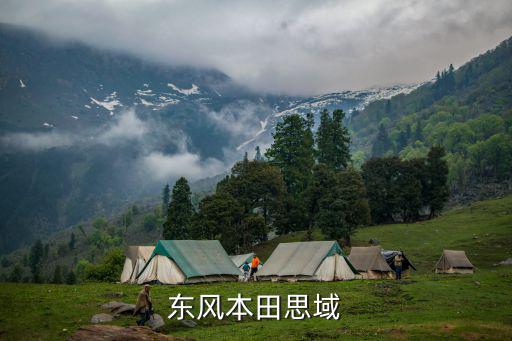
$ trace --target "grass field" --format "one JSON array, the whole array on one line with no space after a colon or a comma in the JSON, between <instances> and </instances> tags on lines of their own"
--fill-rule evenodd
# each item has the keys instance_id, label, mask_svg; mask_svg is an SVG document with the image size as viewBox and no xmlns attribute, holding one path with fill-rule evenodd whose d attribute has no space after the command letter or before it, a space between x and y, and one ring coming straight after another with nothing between
<instances>
[{"instance_id":1,"label":"grass field","mask_svg":"<svg viewBox=\"0 0 512 341\"><path fill-rule=\"evenodd\" d=\"M318 318L296 321L287 319L258 321L253 317L240 322L228 317L221 321L209 318L199 320L197 328L188 328L173 320L167 320L165 332L174 335L191 337L200 340L216 339L251 340L402 339L424 339L439 338L462 339L512 339L512 267L493 265L499 261L512 257L512 197L476 203L469 207L451 210L436 220L414 224L376 226L360 229L354 237L354 245L366 245L369 238L376 238L387 249L403 249L419 269L403 282L358 280L349 282L313 283L224 283L205 285L173 286L155 286L152 293L157 313L167 317L171 310L168 297L178 293L198 299L200 294L220 294L223 299L223 311L229 310L230 304L226 299L240 293L255 300L257 295L281 295L283 316L285 309L285 299L287 294L307 294L310 298L310 313L314 312L312 301L317 293L323 295L336 292L340 298L340 319L336 321ZM131 285L89 283L75 286L57 285L0 284L0 339L12 340L27 339L64 339L82 325L87 324L93 314L101 312L100 305L111 300L134 301L139 287ZM464 249L477 268L474 275L435 275L431 271L443 248ZM265 259L279 241L302 240L303 234L297 233L270 241L258 247L257 252ZM136 318L122 317L112 323L118 325L133 325ZM108 294L122 291L126 295L119 299L111 299ZM248 306L255 312L257 307L252 301ZM314 237L322 238L317 231Z\"/></svg>"}]
</instances>

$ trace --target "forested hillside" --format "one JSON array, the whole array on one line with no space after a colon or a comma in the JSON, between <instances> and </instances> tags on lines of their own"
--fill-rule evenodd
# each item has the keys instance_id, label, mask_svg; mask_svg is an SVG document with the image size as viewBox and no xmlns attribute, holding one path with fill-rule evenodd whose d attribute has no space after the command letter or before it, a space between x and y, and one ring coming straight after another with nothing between
<instances>
[{"instance_id":1,"label":"forested hillside","mask_svg":"<svg viewBox=\"0 0 512 341\"><path fill-rule=\"evenodd\" d=\"M396 154L405 159L426 155L429 147L436 145L442 146L446 149L450 172L449 178L453 194L460 193L477 184L488 182L500 182L510 180L512 173L512 39L508 39L495 48L477 57L455 70L452 65L437 74L433 81L422 86L410 94L396 96L388 100L373 102L364 111L355 112L350 123L357 161L373 156L392 155Z\"/></svg>"}]
</instances>

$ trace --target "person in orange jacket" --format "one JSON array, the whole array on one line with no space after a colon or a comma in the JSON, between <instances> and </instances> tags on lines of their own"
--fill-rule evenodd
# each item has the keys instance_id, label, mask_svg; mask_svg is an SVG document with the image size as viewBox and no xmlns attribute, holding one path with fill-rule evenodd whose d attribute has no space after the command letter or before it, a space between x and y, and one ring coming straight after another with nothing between
<instances>
[{"instance_id":1,"label":"person in orange jacket","mask_svg":"<svg viewBox=\"0 0 512 341\"><path fill-rule=\"evenodd\" d=\"M254 281L256 281L256 272L258 271L258 267L260 263L260 261L256 254L255 254L252 260L251 265L251 270L250 277L253 277Z\"/></svg>"}]
</instances>

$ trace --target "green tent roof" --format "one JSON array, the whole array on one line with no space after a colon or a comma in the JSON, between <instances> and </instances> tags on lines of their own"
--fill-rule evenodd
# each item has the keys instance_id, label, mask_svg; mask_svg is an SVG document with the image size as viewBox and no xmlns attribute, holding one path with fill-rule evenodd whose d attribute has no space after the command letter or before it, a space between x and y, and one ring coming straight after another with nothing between
<instances>
[{"instance_id":1,"label":"green tent roof","mask_svg":"<svg viewBox=\"0 0 512 341\"><path fill-rule=\"evenodd\" d=\"M159 240L150 258L150 260L156 255L163 255L168 257L174 261L180 268L187 278L212 275L231 275L240 276L240 271L231 260L226 252L218 240Z\"/></svg>"}]
</instances>

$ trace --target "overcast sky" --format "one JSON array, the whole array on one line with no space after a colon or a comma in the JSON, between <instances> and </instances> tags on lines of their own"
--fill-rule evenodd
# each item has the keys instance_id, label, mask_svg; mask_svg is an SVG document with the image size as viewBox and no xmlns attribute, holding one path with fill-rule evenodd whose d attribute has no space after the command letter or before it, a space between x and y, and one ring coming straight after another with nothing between
<instances>
[{"instance_id":1,"label":"overcast sky","mask_svg":"<svg viewBox=\"0 0 512 341\"><path fill-rule=\"evenodd\" d=\"M125 50L146 58L177 64L217 68L239 82L258 90L296 94L314 94L382 85L420 82L431 78L437 70L453 63L456 67L512 35L512 0L388 1L384 0L310 1L291 1L235 0L231 1L149 0L0 0L0 21L29 26L43 31L53 36L76 39L100 47Z\"/></svg>"}]
</instances>

